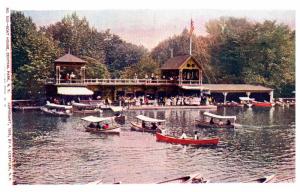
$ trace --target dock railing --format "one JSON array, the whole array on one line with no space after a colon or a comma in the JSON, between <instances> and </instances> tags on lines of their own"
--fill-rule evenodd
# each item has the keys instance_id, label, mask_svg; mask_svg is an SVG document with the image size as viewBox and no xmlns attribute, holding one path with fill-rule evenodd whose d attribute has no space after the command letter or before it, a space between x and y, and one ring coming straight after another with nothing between
<instances>
[{"instance_id":1,"label":"dock railing","mask_svg":"<svg viewBox=\"0 0 300 192\"><path fill-rule=\"evenodd\" d=\"M177 80L157 79L73 79L69 80L59 79L50 78L45 81L46 84L63 85L201 85L202 83L201 81L197 80Z\"/></svg>"}]
</instances>

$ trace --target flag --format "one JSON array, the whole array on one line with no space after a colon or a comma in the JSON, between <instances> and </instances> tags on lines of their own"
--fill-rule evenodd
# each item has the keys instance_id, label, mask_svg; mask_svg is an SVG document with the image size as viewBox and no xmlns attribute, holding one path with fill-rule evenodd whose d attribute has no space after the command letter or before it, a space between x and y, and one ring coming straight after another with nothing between
<instances>
[{"instance_id":1,"label":"flag","mask_svg":"<svg viewBox=\"0 0 300 192\"><path fill-rule=\"evenodd\" d=\"M191 20L190 33L191 36L194 30L194 23L192 19Z\"/></svg>"}]
</instances>

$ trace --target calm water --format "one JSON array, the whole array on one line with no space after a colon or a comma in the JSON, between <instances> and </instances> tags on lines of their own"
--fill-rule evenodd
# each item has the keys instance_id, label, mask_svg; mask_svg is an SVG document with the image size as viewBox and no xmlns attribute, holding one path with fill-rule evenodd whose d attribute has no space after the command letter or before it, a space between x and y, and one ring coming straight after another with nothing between
<instances>
[{"instance_id":1,"label":"calm water","mask_svg":"<svg viewBox=\"0 0 300 192\"><path fill-rule=\"evenodd\" d=\"M221 108L213 112L223 115L237 115L238 123L242 124L235 130L216 130L195 128L194 119L199 117L204 111L196 110L131 111L125 112L127 119L120 136L104 135L96 135L85 132L83 127L86 123L79 119L83 116L78 115L68 118L46 116L39 112L13 112L14 132L14 178L18 183L27 184L71 184L86 183L101 179L106 183L111 183L115 181L122 181L122 183L152 183L193 173L199 172L212 182L240 182L266 175L277 173L277 180L295 176L295 108L255 108L251 109L237 108ZM183 128L188 134L197 129L203 137L212 136L220 136L221 142L217 147L195 147L156 142L154 135L148 133L132 132L129 125L135 116L140 114L160 118L167 119L166 127L173 135L179 135ZM102 115L106 116L112 115L108 112Z\"/></svg>"}]
</instances>

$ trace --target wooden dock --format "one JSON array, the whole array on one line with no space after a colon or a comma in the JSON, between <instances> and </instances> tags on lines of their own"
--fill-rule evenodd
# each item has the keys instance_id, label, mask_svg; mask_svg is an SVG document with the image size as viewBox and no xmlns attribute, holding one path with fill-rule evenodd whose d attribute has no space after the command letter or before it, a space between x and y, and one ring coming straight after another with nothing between
<instances>
[{"instance_id":1,"label":"wooden dock","mask_svg":"<svg viewBox=\"0 0 300 192\"><path fill-rule=\"evenodd\" d=\"M213 105L208 105L192 106L161 106L145 105L141 105L143 106L131 106L126 109L131 110L158 110L175 109L205 109L216 110L217 108L217 106Z\"/></svg>"}]
</instances>

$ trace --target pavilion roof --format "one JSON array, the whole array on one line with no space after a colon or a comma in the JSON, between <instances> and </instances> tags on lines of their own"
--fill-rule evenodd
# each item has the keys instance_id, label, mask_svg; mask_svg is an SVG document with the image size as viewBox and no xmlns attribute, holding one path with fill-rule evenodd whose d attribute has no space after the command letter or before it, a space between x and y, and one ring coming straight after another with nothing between
<instances>
[{"instance_id":1,"label":"pavilion roof","mask_svg":"<svg viewBox=\"0 0 300 192\"><path fill-rule=\"evenodd\" d=\"M54 63L65 63L80 64L84 64L87 62L69 53L67 54L66 54L59 58L54 61Z\"/></svg>"}]
</instances>

